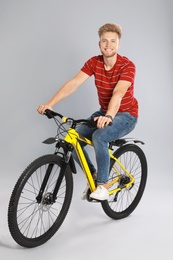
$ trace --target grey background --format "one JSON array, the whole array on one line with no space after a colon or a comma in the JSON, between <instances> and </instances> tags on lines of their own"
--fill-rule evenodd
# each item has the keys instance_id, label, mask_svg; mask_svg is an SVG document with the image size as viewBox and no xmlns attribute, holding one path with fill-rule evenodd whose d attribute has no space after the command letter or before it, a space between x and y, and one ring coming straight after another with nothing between
<instances>
[{"instance_id":1,"label":"grey background","mask_svg":"<svg viewBox=\"0 0 173 260\"><path fill-rule=\"evenodd\" d=\"M0 120L1 124L0 145L1 152L0 161L1 168L0 173L1 179L0 186L1 190L0 203L1 207L0 228L0 256L16 259L36 259L38 255L44 259L67 259L71 257L77 259L88 259L88 254L92 253L91 259L103 259L107 256L121 257L127 259L126 253L133 252L128 258L135 259L147 259L153 254L158 259L165 257L165 251L169 255L166 259L172 259L173 253L171 245L173 228L172 221L173 214L172 203L172 149L173 145L172 136L173 129L172 116L173 108L172 104L173 90L172 86L173 78L172 70L173 64L173 2L169 0L120 0L109 0L105 1L95 0L82 1L78 0L69 1L47 0L0 0L0 65L1 107ZM74 178L75 184L74 199L68 216L59 232L45 246L31 250L22 250L13 241L8 231L6 216L9 198L13 187L19 175L32 160L43 154L55 151L54 147L41 144L44 139L55 134L55 127L53 123L36 112L38 105L47 101L63 83L75 75L89 57L99 54L97 30L100 26L108 22L116 22L122 26L123 34L119 53L133 60L137 67L135 94L139 102L140 108L138 125L130 136L141 139L146 143L142 148L145 152L148 160L149 170L149 176L145 195L139 206L132 216L123 221L113 222L106 217L99 206L80 201L80 194L85 186L85 181L81 172ZM98 108L97 98L92 77L73 95L56 106L54 109L67 116L78 117L86 117ZM105 244L105 250L101 247ZM87 246L91 246L89 252Z\"/></svg>"}]
</instances>

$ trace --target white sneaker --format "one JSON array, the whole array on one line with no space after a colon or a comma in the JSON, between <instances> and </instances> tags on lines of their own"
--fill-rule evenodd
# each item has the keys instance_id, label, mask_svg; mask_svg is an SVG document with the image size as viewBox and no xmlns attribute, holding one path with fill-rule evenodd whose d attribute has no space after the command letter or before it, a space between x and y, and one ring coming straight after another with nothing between
<instances>
[{"instance_id":1,"label":"white sneaker","mask_svg":"<svg viewBox=\"0 0 173 260\"><path fill-rule=\"evenodd\" d=\"M90 197L93 199L103 201L103 200L107 200L109 197L109 193L107 189L102 185L99 185L95 191L90 194Z\"/></svg>"},{"instance_id":2,"label":"white sneaker","mask_svg":"<svg viewBox=\"0 0 173 260\"><path fill-rule=\"evenodd\" d=\"M87 194L89 189L89 185L87 183L87 186L83 192L81 198L82 200L86 200L87 198Z\"/></svg>"}]
</instances>

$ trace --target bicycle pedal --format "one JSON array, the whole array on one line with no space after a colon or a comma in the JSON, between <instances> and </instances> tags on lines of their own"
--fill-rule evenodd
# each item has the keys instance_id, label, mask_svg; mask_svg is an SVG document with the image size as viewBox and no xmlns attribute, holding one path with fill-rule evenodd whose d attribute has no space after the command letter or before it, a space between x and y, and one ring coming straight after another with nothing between
<instances>
[{"instance_id":1,"label":"bicycle pedal","mask_svg":"<svg viewBox=\"0 0 173 260\"><path fill-rule=\"evenodd\" d=\"M101 201L99 200L97 200L90 198L86 200L90 201L88 202L95 203L101 203Z\"/></svg>"},{"instance_id":2,"label":"bicycle pedal","mask_svg":"<svg viewBox=\"0 0 173 260\"><path fill-rule=\"evenodd\" d=\"M86 198L88 202L96 203L100 203L101 201L90 198L91 191L89 188L88 191L86 195Z\"/></svg>"}]
</instances>

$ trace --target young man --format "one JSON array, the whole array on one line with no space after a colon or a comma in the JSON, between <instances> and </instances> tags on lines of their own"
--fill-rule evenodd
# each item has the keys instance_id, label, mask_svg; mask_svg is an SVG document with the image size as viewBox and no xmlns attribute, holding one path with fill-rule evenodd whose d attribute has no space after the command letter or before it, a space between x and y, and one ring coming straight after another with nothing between
<instances>
[{"instance_id":1,"label":"young man","mask_svg":"<svg viewBox=\"0 0 173 260\"><path fill-rule=\"evenodd\" d=\"M110 160L108 152L108 143L130 133L134 128L137 122L138 114L138 103L134 96L135 64L127 58L118 54L118 50L120 46L121 28L116 24L108 24L101 26L98 33L100 38L99 43L100 50L102 55L95 56L88 60L81 69L76 76L64 84L52 98L45 104L38 106L38 113L43 114L46 109L51 109L54 105L67 97L75 91L90 77L94 74L95 80L95 85L97 89L100 108L99 110L92 114L92 116L97 123L97 128L90 128L84 125L79 127L78 132L82 135L92 140L94 147L96 156L97 168L97 172L84 148L84 144L81 143L90 168L91 172L96 180L97 185L97 189L89 195L90 197L97 200L107 200L109 196L108 193L108 186L107 184L109 173ZM83 198L85 200L87 189L83 192ZM108 124L112 122L111 126Z\"/></svg>"}]
</instances>

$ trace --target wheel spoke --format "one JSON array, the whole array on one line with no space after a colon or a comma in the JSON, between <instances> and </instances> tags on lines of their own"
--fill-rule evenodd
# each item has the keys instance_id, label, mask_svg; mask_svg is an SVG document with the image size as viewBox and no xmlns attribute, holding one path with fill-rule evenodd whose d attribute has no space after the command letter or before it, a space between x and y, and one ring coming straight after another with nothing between
<instances>
[{"instance_id":1,"label":"wheel spoke","mask_svg":"<svg viewBox=\"0 0 173 260\"><path fill-rule=\"evenodd\" d=\"M26 183L23 189L22 195L19 200L17 217L20 230L26 237L35 238L43 234L54 224L62 206L65 198L66 188L65 182L63 181L58 194L57 195L57 199L55 204L49 205L44 204L43 200L39 205L36 201L36 197L38 193L41 186L41 181L42 181L47 168L47 164L43 166L38 170L33 173ZM43 197L54 189L59 171L57 165L52 172L44 192ZM38 171L41 175L38 177Z\"/></svg>"}]
</instances>

